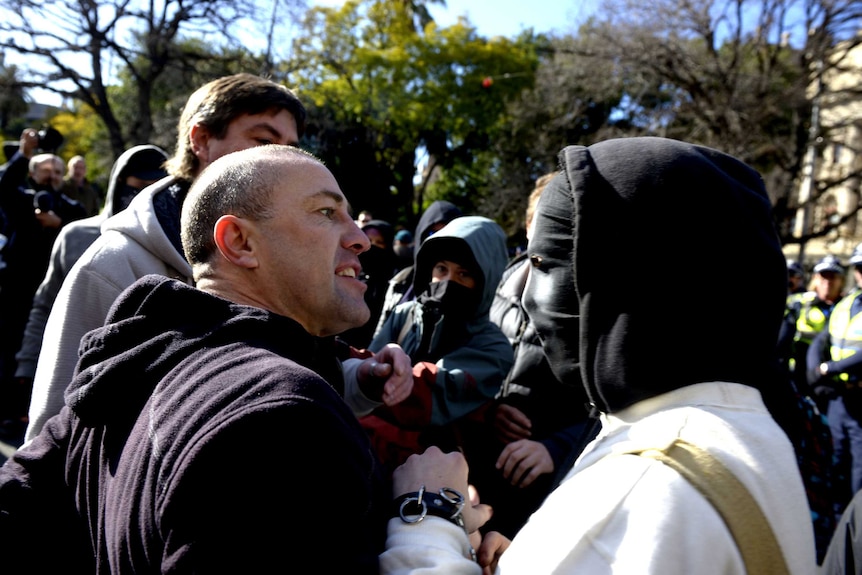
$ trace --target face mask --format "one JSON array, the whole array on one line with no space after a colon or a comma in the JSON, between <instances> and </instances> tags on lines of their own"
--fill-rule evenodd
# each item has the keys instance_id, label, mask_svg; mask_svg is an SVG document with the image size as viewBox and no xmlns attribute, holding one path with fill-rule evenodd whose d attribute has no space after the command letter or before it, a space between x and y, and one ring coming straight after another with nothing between
<instances>
[{"instance_id":1,"label":"face mask","mask_svg":"<svg viewBox=\"0 0 862 575\"><path fill-rule=\"evenodd\" d=\"M140 189L131 186L127 184L124 184L115 190L115 197L114 204L115 208L114 213L118 213L121 211L126 209L133 199L140 191Z\"/></svg>"},{"instance_id":2,"label":"face mask","mask_svg":"<svg viewBox=\"0 0 862 575\"><path fill-rule=\"evenodd\" d=\"M428 361L435 362L451 351L464 344L470 336L465 323L475 315L478 304L478 291L449 280L442 281L431 283L417 299L423 306L422 319L424 328L421 341L416 351L410 354L413 361ZM441 329L438 337L431 337ZM436 340L436 346L431 346Z\"/></svg>"},{"instance_id":3,"label":"face mask","mask_svg":"<svg viewBox=\"0 0 862 575\"><path fill-rule=\"evenodd\" d=\"M437 282L432 282L417 299L426 307L431 308L438 307L443 315L448 315L465 320L472 318L476 313L479 302L479 295L475 289L468 288L459 283L448 280Z\"/></svg>"}]
</instances>

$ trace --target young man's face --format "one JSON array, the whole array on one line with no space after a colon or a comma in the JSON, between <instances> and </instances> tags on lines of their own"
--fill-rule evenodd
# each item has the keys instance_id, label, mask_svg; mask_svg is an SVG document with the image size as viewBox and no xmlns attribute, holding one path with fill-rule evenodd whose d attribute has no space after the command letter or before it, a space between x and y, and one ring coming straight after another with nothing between
<instances>
[{"instance_id":1,"label":"young man's face","mask_svg":"<svg viewBox=\"0 0 862 575\"><path fill-rule=\"evenodd\" d=\"M300 167L287 168L281 185L273 194L273 217L253 224L263 240L258 242L261 277L266 286L264 291L274 298L267 307L273 311L295 319L310 333L317 336L333 335L364 324L371 315L364 299L366 285L358 279L361 269L358 254L369 249L369 241L350 215L347 201L329 170L316 162L307 162Z\"/></svg>"},{"instance_id":2,"label":"young man's face","mask_svg":"<svg viewBox=\"0 0 862 575\"><path fill-rule=\"evenodd\" d=\"M457 283L472 290L476 285L476 281L471 271L467 268L461 266L453 261L443 260L436 263L432 269L432 274L431 283L447 280Z\"/></svg>"},{"instance_id":3,"label":"young man's face","mask_svg":"<svg viewBox=\"0 0 862 575\"><path fill-rule=\"evenodd\" d=\"M220 139L215 138L204 126L198 125L193 126L190 135L193 151L200 161L199 172L219 158L229 153L268 144L296 145L299 140L296 121L292 114L286 110L257 114L243 114L234 119L229 125L224 138Z\"/></svg>"}]
</instances>

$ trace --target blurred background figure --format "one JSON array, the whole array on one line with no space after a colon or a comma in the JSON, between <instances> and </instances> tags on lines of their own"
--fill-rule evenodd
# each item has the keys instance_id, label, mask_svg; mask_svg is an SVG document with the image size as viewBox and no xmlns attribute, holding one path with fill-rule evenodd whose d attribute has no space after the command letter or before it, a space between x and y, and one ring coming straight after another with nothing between
<instances>
[{"instance_id":1,"label":"blurred background figure","mask_svg":"<svg viewBox=\"0 0 862 575\"><path fill-rule=\"evenodd\" d=\"M63 182L62 192L70 198L81 203L86 212L87 216L92 216L97 214L101 207L101 198L97 189L87 178L87 166L85 158L79 155L71 157L67 164L67 172Z\"/></svg>"},{"instance_id":2,"label":"blurred background figure","mask_svg":"<svg viewBox=\"0 0 862 575\"><path fill-rule=\"evenodd\" d=\"M808 382L819 405L824 406L832 437L835 465L835 517L839 518L845 506L855 494L862 489L862 244L858 244L849 260L856 286L833 306L826 326L809 345L807 358Z\"/></svg>"},{"instance_id":3,"label":"blurred background figure","mask_svg":"<svg viewBox=\"0 0 862 575\"><path fill-rule=\"evenodd\" d=\"M790 424L786 418L790 411L774 414L793 444L809 502L815 534L818 561L824 556L835 526L834 499L833 439L826 416L828 401L818 399L808 384L807 353L814 340L827 329L829 318L836 303L841 297L845 283L845 268L837 257L828 254L814 265L810 291L788 294L785 312L780 329L778 342L779 376L776 386L789 385L796 397L802 415L801 424ZM792 267L788 263L788 278Z\"/></svg>"},{"instance_id":4,"label":"blurred background figure","mask_svg":"<svg viewBox=\"0 0 862 575\"><path fill-rule=\"evenodd\" d=\"M414 238L412 233L408 230L402 229L395 234L393 249L396 255L397 261L397 266L399 271L407 267L412 265L413 261L414 245Z\"/></svg>"},{"instance_id":5,"label":"blurred background figure","mask_svg":"<svg viewBox=\"0 0 862 575\"><path fill-rule=\"evenodd\" d=\"M367 210L363 210L359 212L359 213L355 221L357 225L361 228L373 219L373 216L371 212Z\"/></svg>"},{"instance_id":6,"label":"blurred background figure","mask_svg":"<svg viewBox=\"0 0 862 575\"><path fill-rule=\"evenodd\" d=\"M86 215L82 205L61 193L65 166L61 157L47 153L35 154L40 145L40 136L36 130L27 128L23 131L18 148L0 174L0 207L7 218L2 233L9 239L2 252L6 266L0 273L0 332L2 336L2 350L0 356L0 434L10 427L16 432L26 420L29 390L20 386L14 376L16 369L15 355L20 347L34 295L47 269L53 243L63 226Z\"/></svg>"},{"instance_id":7,"label":"blurred background figure","mask_svg":"<svg viewBox=\"0 0 862 575\"><path fill-rule=\"evenodd\" d=\"M787 299L787 305L779 337L779 352L796 387L803 394L809 394L807 382L807 367L806 356L809 346L816 336L826 328L829 316L834 305L842 296L845 283L845 268L839 259L832 255L826 255L814 267L810 291L791 293ZM789 278L791 268L788 264Z\"/></svg>"},{"instance_id":8,"label":"blurred background figure","mask_svg":"<svg viewBox=\"0 0 862 575\"><path fill-rule=\"evenodd\" d=\"M383 220L376 219L372 219L367 221L360 227L369 239L371 245L385 250L392 251L394 236L394 230L391 224Z\"/></svg>"},{"instance_id":9,"label":"blurred background figure","mask_svg":"<svg viewBox=\"0 0 862 575\"><path fill-rule=\"evenodd\" d=\"M521 302L530 269L529 254L525 251L509 263L498 286L490 312L490 320L500 327L511 343L514 354L514 363L485 419L485 426L476 433L471 451L466 455L471 462L470 481L477 486L482 502L490 504L494 509L493 517L483 527L483 531L497 530L511 539L571 466L577 456L599 430L598 419L590 417L589 400L582 386L563 385L554 375L543 352L540 339ZM527 240L532 236L534 210L545 187L555 175L556 171L538 178L529 196L525 219Z\"/></svg>"},{"instance_id":10,"label":"blurred background figure","mask_svg":"<svg viewBox=\"0 0 862 575\"><path fill-rule=\"evenodd\" d=\"M20 349L16 355L17 365L15 376L20 386L31 389L47 320L54 301L65 277L76 261L101 233L101 224L110 217L122 211L143 188L168 175L163 166L168 157L165 151L153 145L140 145L129 149L120 156L112 167L105 204L100 214L71 223L63 228L54 243L48 269L35 294Z\"/></svg>"},{"instance_id":11,"label":"blurred background figure","mask_svg":"<svg viewBox=\"0 0 862 575\"><path fill-rule=\"evenodd\" d=\"M805 281L805 272L803 266L795 260L789 259L787 260L788 280L788 293L791 294L802 293L806 290Z\"/></svg>"}]
</instances>

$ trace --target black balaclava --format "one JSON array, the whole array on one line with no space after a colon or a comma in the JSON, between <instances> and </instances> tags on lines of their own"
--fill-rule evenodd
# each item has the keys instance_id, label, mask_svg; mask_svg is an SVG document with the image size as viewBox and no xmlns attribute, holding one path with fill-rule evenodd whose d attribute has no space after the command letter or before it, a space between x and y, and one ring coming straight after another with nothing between
<instances>
[{"instance_id":1,"label":"black balaclava","mask_svg":"<svg viewBox=\"0 0 862 575\"><path fill-rule=\"evenodd\" d=\"M476 317L482 296L484 283L484 275L467 242L460 237L441 237L426 245L421 254L417 259L417 271L414 277L414 289L418 294L417 299L423 306L423 340L420 345L420 352L428 349L432 332L430 328L443 318L443 329L439 346L434 354L425 353L421 360L435 362L447 353L465 343L469 339L468 322ZM472 289L451 280L446 280L435 282L431 281L431 271L436 263L445 260L451 261L470 270L476 284Z\"/></svg>"},{"instance_id":2,"label":"black balaclava","mask_svg":"<svg viewBox=\"0 0 862 575\"><path fill-rule=\"evenodd\" d=\"M166 171L162 166L168 159L167 153L159 147L152 145L140 145L127 149L115 162L111 171L103 212L105 217L110 217L126 209L133 199L141 190L133 188L126 184L126 180L131 174L144 180L158 180L168 175Z\"/></svg>"},{"instance_id":3,"label":"black balaclava","mask_svg":"<svg viewBox=\"0 0 862 575\"><path fill-rule=\"evenodd\" d=\"M411 360L436 363L440 358L469 341L470 335L467 326L468 319L475 316L480 294L476 289L471 289L451 280L444 280L430 283L417 299L422 305L422 320L424 328L418 348L411 356ZM432 349L433 335L442 319L442 330L437 347Z\"/></svg>"},{"instance_id":4,"label":"black balaclava","mask_svg":"<svg viewBox=\"0 0 862 575\"><path fill-rule=\"evenodd\" d=\"M589 147L569 146L560 153L562 171L545 189L536 209L534 234L528 248L533 268L522 300L541 337L546 355L556 375L565 383L578 384L582 378L590 399L601 412L615 412L643 399L699 382L728 381L760 387L769 382L786 293L786 264L772 218L770 202L758 173L733 157L711 149L663 138L629 138L606 141Z\"/></svg>"},{"instance_id":5,"label":"black balaclava","mask_svg":"<svg viewBox=\"0 0 862 575\"><path fill-rule=\"evenodd\" d=\"M418 253L419 249L424 241L432 234L432 226L440 224L446 225L454 219L463 215L460 209L450 202L442 200L439 200L432 203L423 213L416 227L414 238L414 260Z\"/></svg>"},{"instance_id":6,"label":"black balaclava","mask_svg":"<svg viewBox=\"0 0 862 575\"><path fill-rule=\"evenodd\" d=\"M377 229L383 237L385 242L389 249L392 249L394 241L395 232L393 226L388 222L384 220L374 219L361 226L363 233L372 228Z\"/></svg>"}]
</instances>

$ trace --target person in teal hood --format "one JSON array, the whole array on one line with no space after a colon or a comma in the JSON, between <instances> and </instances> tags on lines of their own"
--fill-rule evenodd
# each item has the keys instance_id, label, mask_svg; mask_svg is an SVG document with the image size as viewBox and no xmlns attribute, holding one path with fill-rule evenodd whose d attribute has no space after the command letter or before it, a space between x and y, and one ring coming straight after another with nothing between
<instances>
[{"instance_id":1,"label":"person in teal hood","mask_svg":"<svg viewBox=\"0 0 862 575\"><path fill-rule=\"evenodd\" d=\"M413 364L414 385L412 395L399 406L379 408L361 420L384 463L393 467L403 462L410 454L420 452L431 444L449 449L463 448L464 430L494 398L513 363L513 352L506 336L488 317L496 289L508 260L505 235L500 226L490 219L478 216L462 216L453 220L423 243L417 254L413 288L417 299L398 305L371 342L368 349L375 352L390 343L398 343L410 357Z\"/></svg>"}]
</instances>

